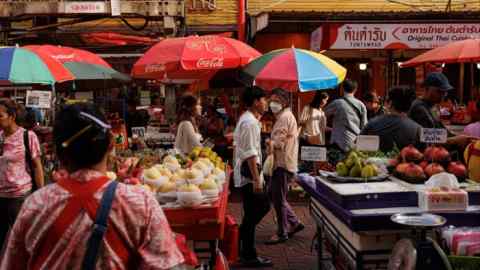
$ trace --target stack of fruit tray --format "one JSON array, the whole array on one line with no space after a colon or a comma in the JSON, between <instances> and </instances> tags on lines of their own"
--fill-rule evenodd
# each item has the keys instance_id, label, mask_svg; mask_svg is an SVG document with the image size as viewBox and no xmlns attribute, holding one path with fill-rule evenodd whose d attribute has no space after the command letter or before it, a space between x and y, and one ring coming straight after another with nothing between
<instances>
[{"instance_id":1,"label":"stack of fruit tray","mask_svg":"<svg viewBox=\"0 0 480 270\"><path fill-rule=\"evenodd\" d=\"M341 161L336 164L336 171L332 172L320 171L320 175L324 177L333 182L346 183L373 182L380 182L385 180L388 178L388 174L381 171L375 164L368 161L368 157L365 153L355 150L351 150L347 155L345 159Z\"/></svg>"},{"instance_id":2,"label":"stack of fruit tray","mask_svg":"<svg viewBox=\"0 0 480 270\"><path fill-rule=\"evenodd\" d=\"M400 184L390 181L371 183L364 183L346 184L334 183L322 177L316 177L315 182L315 190L327 198L332 202L347 210L364 209L389 208L396 207L416 207L418 204L418 196L416 191Z\"/></svg>"}]
</instances>

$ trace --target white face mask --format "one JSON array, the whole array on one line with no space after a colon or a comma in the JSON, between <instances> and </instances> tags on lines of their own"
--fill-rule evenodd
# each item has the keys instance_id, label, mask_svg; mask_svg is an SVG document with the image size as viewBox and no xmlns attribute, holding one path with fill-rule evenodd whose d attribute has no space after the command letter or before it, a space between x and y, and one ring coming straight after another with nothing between
<instances>
[{"instance_id":1,"label":"white face mask","mask_svg":"<svg viewBox=\"0 0 480 270\"><path fill-rule=\"evenodd\" d=\"M277 102L274 101L270 102L270 108L273 113L276 114L282 110L283 108L282 104L281 104Z\"/></svg>"}]
</instances>

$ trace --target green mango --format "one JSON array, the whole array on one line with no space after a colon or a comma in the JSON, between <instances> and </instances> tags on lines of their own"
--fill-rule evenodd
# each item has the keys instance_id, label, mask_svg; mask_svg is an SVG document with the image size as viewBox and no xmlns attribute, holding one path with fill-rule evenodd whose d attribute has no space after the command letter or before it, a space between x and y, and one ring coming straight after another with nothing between
<instances>
[{"instance_id":1,"label":"green mango","mask_svg":"<svg viewBox=\"0 0 480 270\"><path fill-rule=\"evenodd\" d=\"M336 171L339 176L348 176L349 172L349 170L345 163L341 162L339 162L336 166Z\"/></svg>"}]
</instances>

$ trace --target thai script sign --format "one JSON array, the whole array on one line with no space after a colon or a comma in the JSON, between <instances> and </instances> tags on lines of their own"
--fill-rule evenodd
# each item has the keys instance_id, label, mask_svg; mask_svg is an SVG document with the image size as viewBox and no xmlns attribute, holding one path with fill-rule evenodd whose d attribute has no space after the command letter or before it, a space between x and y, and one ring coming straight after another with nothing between
<instances>
[{"instance_id":1,"label":"thai script sign","mask_svg":"<svg viewBox=\"0 0 480 270\"><path fill-rule=\"evenodd\" d=\"M189 2L188 9L191 11L214 11L217 9L217 5L216 0L189 0Z\"/></svg>"},{"instance_id":2,"label":"thai script sign","mask_svg":"<svg viewBox=\"0 0 480 270\"><path fill-rule=\"evenodd\" d=\"M90 1L80 2L74 1L76 2L71 2L65 1L65 13L75 14L76 13L88 13L86 14L93 13L108 13L106 7L106 2L100 1Z\"/></svg>"},{"instance_id":3,"label":"thai script sign","mask_svg":"<svg viewBox=\"0 0 480 270\"><path fill-rule=\"evenodd\" d=\"M444 45L451 42L474 38L480 38L480 23L471 23L469 24L355 24L329 25L323 26L312 33L312 49L319 50L320 44L323 49L425 49L429 49ZM327 36L329 37L328 42L322 39ZM328 30L328 36L324 33Z\"/></svg>"},{"instance_id":4,"label":"thai script sign","mask_svg":"<svg viewBox=\"0 0 480 270\"><path fill-rule=\"evenodd\" d=\"M446 129L426 128L422 128L420 139L421 142L425 143L429 143L433 144L438 143L445 143L447 140L447 131Z\"/></svg>"}]
</instances>

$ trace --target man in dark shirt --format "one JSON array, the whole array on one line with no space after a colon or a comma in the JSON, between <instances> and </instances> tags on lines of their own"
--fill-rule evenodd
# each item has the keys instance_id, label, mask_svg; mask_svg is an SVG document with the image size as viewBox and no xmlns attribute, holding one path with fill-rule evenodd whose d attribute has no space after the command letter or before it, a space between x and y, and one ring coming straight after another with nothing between
<instances>
[{"instance_id":1,"label":"man in dark shirt","mask_svg":"<svg viewBox=\"0 0 480 270\"><path fill-rule=\"evenodd\" d=\"M384 152L392 151L396 145L400 149L411 144L418 145L421 126L407 117L407 113L410 107L411 102L415 99L415 91L406 87L394 87L389 92L386 104L389 109L389 113L384 115L378 116L369 121L365 128L363 129L361 134L366 135L375 135L379 136L380 142L380 150Z\"/></svg>"},{"instance_id":2,"label":"man in dark shirt","mask_svg":"<svg viewBox=\"0 0 480 270\"><path fill-rule=\"evenodd\" d=\"M363 100L367 109L367 116L368 120L370 120L378 116L384 115L385 113L383 105L378 96L375 92L367 92L364 96Z\"/></svg>"},{"instance_id":3,"label":"man in dark shirt","mask_svg":"<svg viewBox=\"0 0 480 270\"><path fill-rule=\"evenodd\" d=\"M408 116L424 128L432 128L447 129L439 119L439 116L435 116L432 112L432 108L442 101L443 97L447 95L449 91L453 89L449 82L447 77L442 72L432 72L428 74L423 83L425 90L424 96L422 98L418 98L412 103ZM453 133L449 132L448 135L447 143L461 146L465 146L474 138L462 135L455 136Z\"/></svg>"}]
</instances>

